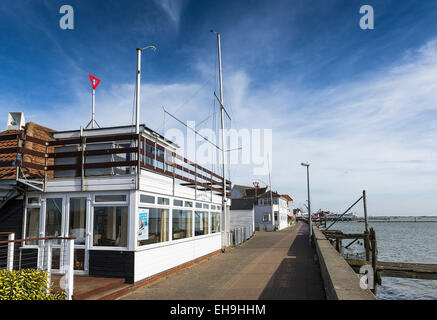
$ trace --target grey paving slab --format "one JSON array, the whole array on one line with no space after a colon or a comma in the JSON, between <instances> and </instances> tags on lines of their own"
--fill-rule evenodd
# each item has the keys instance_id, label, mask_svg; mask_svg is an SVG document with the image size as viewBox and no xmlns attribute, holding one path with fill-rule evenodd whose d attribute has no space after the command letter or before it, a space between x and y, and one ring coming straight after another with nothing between
<instances>
[{"instance_id":1,"label":"grey paving slab","mask_svg":"<svg viewBox=\"0 0 437 320\"><path fill-rule=\"evenodd\" d=\"M284 230L273 232L257 232L254 237L240 246L232 249L225 253L210 258L148 285L137 289L119 299L132 300L193 300L248 300L267 299L271 300L296 299L325 299L325 294L318 264L314 260L314 250L308 246L308 225L299 222L296 226Z\"/></svg>"}]
</instances>

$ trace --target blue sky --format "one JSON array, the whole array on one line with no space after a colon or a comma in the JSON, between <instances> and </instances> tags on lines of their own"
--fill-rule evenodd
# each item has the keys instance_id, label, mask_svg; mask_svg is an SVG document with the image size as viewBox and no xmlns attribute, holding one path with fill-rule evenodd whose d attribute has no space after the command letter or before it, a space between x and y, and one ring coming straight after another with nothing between
<instances>
[{"instance_id":1,"label":"blue sky","mask_svg":"<svg viewBox=\"0 0 437 320\"><path fill-rule=\"evenodd\" d=\"M102 126L131 124L137 47L153 44L159 48L156 52L144 51L142 67L142 122L160 132L177 124L168 120L164 126L163 106L184 120L202 120L209 116L213 107L213 91L217 90L216 41L209 29L221 32L223 61L224 99L232 115L232 126L236 128L273 128L272 181L274 188L295 198L298 207L305 201L306 175L299 162L310 160L313 207L341 211L360 196L362 190L367 189L370 214L416 215L437 214L437 161L435 148L437 108L437 1L371 0L204 1L196 0L104 1L2 0L0 8L0 114L5 124L8 111L23 111L27 119L58 130L75 129L90 121L90 73L101 79L96 98L96 119ZM249 166L233 166L230 173L233 183L250 185L255 178ZM359 8L365 4L372 5L375 13L375 30L361 30ZM64 3L74 7L75 30L61 30L59 9Z\"/></svg>"}]
</instances>

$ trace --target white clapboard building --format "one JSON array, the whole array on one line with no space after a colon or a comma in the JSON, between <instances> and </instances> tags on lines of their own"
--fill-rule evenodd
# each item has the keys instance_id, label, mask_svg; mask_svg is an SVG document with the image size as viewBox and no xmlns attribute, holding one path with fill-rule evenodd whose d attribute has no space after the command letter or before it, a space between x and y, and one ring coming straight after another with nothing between
<instances>
[{"instance_id":1,"label":"white clapboard building","mask_svg":"<svg viewBox=\"0 0 437 320\"><path fill-rule=\"evenodd\" d=\"M236 210L237 206L245 206L244 210L248 210L249 203L248 200L253 204L254 228L261 231L271 231L284 229L289 226L288 217L292 215L292 209L290 212L290 204L292 207L292 199L287 195L281 195L276 192L272 192L266 187L254 187L238 185L234 185L231 193L232 203L230 221L238 221L243 211L241 210Z\"/></svg>"},{"instance_id":2,"label":"white clapboard building","mask_svg":"<svg viewBox=\"0 0 437 320\"><path fill-rule=\"evenodd\" d=\"M229 226L224 228L222 211L223 177L177 154L178 146L145 126L140 124L140 134L135 134L135 126L128 126L74 130L58 132L41 127L47 138L36 137L22 128L3 136L3 140L19 141L14 157L19 157L22 161L0 162L0 167L8 165L14 173L33 169L34 188L30 183L22 184L16 191L20 200L17 204L23 207L23 218L18 220L22 229L21 238L26 239L57 236L75 237L74 259L75 273L99 277L124 277L128 283L134 283L220 250L229 244ZM62 269L63 260L62 246L53 245L53 269ZM20 250L37 250L40 241L27 241ZM231 182L227 180L227 190L231 190Z\"/></svg>"}]
</instances>

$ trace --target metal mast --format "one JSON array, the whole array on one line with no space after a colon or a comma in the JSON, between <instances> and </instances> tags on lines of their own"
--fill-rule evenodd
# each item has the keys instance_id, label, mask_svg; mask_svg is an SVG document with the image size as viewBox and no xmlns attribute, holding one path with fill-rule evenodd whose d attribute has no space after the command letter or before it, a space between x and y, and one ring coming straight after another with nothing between
<instances>
[{"instance_id":1,"label":"metal mast","mask_svg":"<svg viewBox=\"0 0 437 320\"><path fill-rule=\"evenodd\" d=\"M141 76L141 51L149 48L153 50L154 52L156 49L156 47L152 45L153 46L149 46L142 48L137 48L137 64L136 85L136 132L138 135L139 131L140 113L140 96Z\"/></svg>"},{"instance_id":2,"label":"metal mast","mask_svg":"<svg viewBox=\"0 0 437 320\"><path fill-rule=\"evenodd\" d=\"M272 191L271 176L269 160L269 154L267 154L268 168L269 172L269 176L270 194L271 206L272 222L273 230L275 230L275 218L274 213L273 200ZM278 201L278 216L279 214L279 199Z\"/></svg>"},{"instance_id":3,"label":"metal mast","mask_svg":"<svg viewBox=\"0 0 437 320\"><path fill-rule=\"evenodd\" d=\"M92 85L92 117L90 121L85 128L86 130L91 124L91 128L92 128L96 127L94 126L95 124L99 127L100 127L96 121L95 118L95 90L97 86L100 82L101 81L93 76L89 75Z\"/></svg>"},{"instance_id":4,"label":"metal mast","mask_svg":"<svg viewBox=\"0 0 437 320\"><path fill-rule=\"evenodd\" d=\"M222 75L221 54L221 50L220 33L214 32L216 31L211 30L211 32L216 33L217 37L218 47L219 76L219 81L220 97L219 99L221 111L221 137L222 142L221 146L222 152L222 158L223 180L223 200L222 204L223 210L223 222L224 230L223 249L228 245L229 245L228 241L229 239L227 227L227 199L226 166L226 160L225 149L226 151L225 143L224 122L224 118L226 111L223 104L223 94Z\"/></svg>"}]
</instances>

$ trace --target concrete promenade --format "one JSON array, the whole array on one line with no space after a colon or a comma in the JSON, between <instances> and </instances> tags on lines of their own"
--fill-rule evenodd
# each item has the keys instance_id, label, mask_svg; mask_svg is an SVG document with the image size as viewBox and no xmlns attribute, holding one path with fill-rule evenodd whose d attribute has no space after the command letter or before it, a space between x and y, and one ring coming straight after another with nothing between
<instances>
[{"instance_id":1,"label":"concrete promenade","mask_svg":"<svg viewBox=\"0 0 437 320\"><path fill-rule=\"evenodd\" d=\"M226 253L218 255L143 287L139 288L119 299L127 300L246 300L254 300L325 299L325 293L318 263L314 261L315 250L308 247L308 225L300 222L295 226L282 231L270 232L257 232L254 237L242 245L232 249Z\"/></svg>"}]
</instances>

